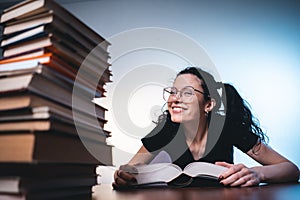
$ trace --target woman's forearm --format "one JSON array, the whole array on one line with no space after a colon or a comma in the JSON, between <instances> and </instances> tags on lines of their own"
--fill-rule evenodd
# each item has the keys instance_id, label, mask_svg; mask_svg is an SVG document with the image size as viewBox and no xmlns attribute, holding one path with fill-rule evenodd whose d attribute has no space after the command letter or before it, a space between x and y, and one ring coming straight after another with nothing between
<instances>
[{"instance_id":1,"label":"woman's forearm","mask_svg":"<svg viewBox=\"0 0 300 200\"><path fill-rule=\"evenodd\" d=\"M139 150L131 159L128 164L133 165L142 164L146 164L150 162L151 160L152 158L153 160L153 156L142 144L142 146Z\"/></svg>"},{"instance_id":2,"label":"woman's forearm","mask_svg":"<svg viewBox=\"0 0 300 200\"><path fill-rule=\"evenodd\" d=\"M297 166L290 162L284 162L276 164L262 166L252 167L251 169L257 172L260 176L261 182L267 183L271 183L290 182L297 182L299 179L299 170Z\"/></svg>"}]
</instances>

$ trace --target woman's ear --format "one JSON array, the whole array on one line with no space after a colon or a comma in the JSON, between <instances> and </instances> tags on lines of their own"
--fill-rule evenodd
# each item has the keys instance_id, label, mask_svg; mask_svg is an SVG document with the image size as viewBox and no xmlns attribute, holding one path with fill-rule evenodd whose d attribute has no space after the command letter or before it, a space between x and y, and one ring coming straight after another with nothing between
<instances>
[{"instance_id":1,"label":"woman's ear","mask_svg":"<svg viewBox=\"0 0 300 200\"><path fill-rule=\"evenodd\" d=\"M205 106L205 112L207 112L207 113L213 110L213 109L216 105L216 103L215 99L211 98L212 99L208 101Z\"/></svg>"}]
</instances>

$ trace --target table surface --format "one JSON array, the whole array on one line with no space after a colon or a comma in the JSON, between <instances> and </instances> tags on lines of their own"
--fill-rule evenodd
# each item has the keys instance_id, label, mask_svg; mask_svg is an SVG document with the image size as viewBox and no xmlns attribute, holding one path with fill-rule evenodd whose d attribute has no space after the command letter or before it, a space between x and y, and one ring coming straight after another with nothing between
<instances>
[{"instance_id":1,"label":"table surface","mask_svg":"<svg viewBox=\"0 0 300 200\"><path fill-rule=\"evenodd\" d=\"M281 200L285 199L292 200L299 200L300 196L300 183L295 183L293 184L281 184L263 185L254 187L238 188L179 188L175 189L167 188L156 188L140 189L124 191L117 191L112 189L111 185L98 185L93 188L93 200L123 200L127 199L134 200L189 200L213 199L234 200L241 199L245 200L245 199L249 200L253 199L258 200L258 199L265 200Z\"/></svg>"}]
</instances>

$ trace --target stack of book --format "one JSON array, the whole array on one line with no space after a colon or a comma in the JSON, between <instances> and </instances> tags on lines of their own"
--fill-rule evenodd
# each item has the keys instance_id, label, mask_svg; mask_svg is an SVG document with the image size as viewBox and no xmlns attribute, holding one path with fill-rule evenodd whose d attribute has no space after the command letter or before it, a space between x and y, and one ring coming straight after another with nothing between
<instances>
[{"instance_id":1,"label":"stack of book","mask_svg":"<svg viewBox=\"0 0 300 200\"><path fill-rule=\"evenodd\" d=\"M57 198L66 199L77 199L91 198L92 187L97 184L96 167L100 165L112 165L112 147L106 143L106 138L110 136L110 132L104 129L106 108L91 102L95 98L105 97L104 85L110 81L111 73L110 69L108 48L110 43L53 0L27 0L3 10L0 20L1 25L0 62L0 199L53 199Z\"/></svg>"}]
</instances>

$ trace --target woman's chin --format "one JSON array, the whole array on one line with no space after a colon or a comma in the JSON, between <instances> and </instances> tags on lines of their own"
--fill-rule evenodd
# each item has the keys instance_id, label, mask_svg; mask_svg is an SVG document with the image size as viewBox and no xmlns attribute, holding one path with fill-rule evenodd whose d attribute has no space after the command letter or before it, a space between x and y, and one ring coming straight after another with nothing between
<instances>
[{"instance_id":1,"label":"woman's chin","mask_svg":"<svg viewBox=\"0 0 300 200\"><path fill-rule=\"evenodd\" d=\"M182 119L183 121L182 116L172 116L171 118L172 122L177 123L182 123Z\"/></svg>"}]
</instances>

